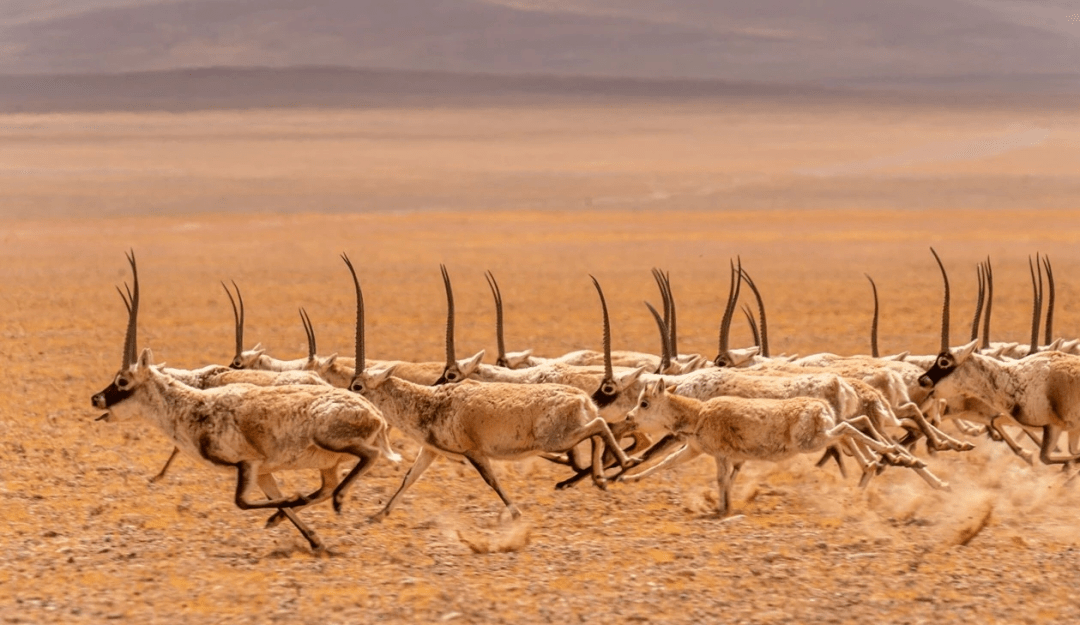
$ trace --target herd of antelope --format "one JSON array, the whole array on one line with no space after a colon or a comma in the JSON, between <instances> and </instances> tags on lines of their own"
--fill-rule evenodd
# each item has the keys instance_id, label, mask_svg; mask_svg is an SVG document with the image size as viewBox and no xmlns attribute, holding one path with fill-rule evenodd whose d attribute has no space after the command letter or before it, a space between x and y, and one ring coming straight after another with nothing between
<instances>
[{"instance_id":1,"label":"herd of antelope","mask_svg":"<svg viewBox=\"0 0 1080 625\"><path fill-rule=\"evenodd\" d=\"M304 309L299 310L310 344L307 358L289 361L272 358L259 346L244 350L244 303L238 287L225 286L235 317L235 355L230 365L183 370L156 365L150 350L136 348L140 289L134 252L128 254L134 283L119 292L129 313L121 367L110 385L92 398L93 407L107 411L99 420L147 419L156 424L176 447L153 481L161 479L178 453L238 471L235 504L242 509L274 509L267 526L290 520L316 551L324 548L318 536L297 516L297 509L329 499L338 513L350 483L367 473L382 456L399 463L388 436L391 426L421 446L399 489L371 520L382 520L437 456L469 462L516 518L521 514L499 482L490 462L538 456L568 466L568 477L555 486L564 489L587 477L602 489L611 481L633 481L703 453L716 459L720 516L729 514L732 482L744 461L777 461L803 453L823 452L818 467L832 460L846 477L845 456L857 462L863 486L889 466L910 469L935 489L949 489L913 451L922 437L928 450L968 451L975 446L940 429L949 419L960 434L1003 441L1030 464L1034 456L1014 439L1016 429L1036 443L1043 464L1069 464L1080 458L1080 358L1076 353L1080 341L1052 341L1054 282L1049 259L1037 257L1031 268L1034 296L1032 335L1028 345L989 342L994 277L988 260L978 265L979 294L970 343L949 347L949 281L943 264L934 251L945 285L940 353L935 356L879 355L877 347L878 304L875 284L870 356L814 355L802 358L770 355L764 305L758 287L739 263L732 263L728 299L721 322L718 355L713 359L678 352L676 310L669 274L653 269L663 302L663 314L647 304L660 332L660 354L612 351L608 310L600 284L593 278L603 313L603 352L577 351L550 359L504 351L502 295L492 273L485 273L495 301L498 357L494 365L482 364L483 352L459 361L454 349L454 301L449 275L442 267L448 307L445 363L421 363L368 359L365 350L364 300L356 269L343 253L357 296L355 358L317 355L314 329ZM758 318L743 308L755 336L755 347L731 350L727 337L743 283L756 295ZM319 469L322 485L312 494L285 496L278 487L274 473L294 469ZM1048 281L1045 340L1039 343L1044 270ZM1061 433L1068 433L1068 451L1058 449ZM250 495L256 483L266 499Z\"/></svg>"}]
</instances>

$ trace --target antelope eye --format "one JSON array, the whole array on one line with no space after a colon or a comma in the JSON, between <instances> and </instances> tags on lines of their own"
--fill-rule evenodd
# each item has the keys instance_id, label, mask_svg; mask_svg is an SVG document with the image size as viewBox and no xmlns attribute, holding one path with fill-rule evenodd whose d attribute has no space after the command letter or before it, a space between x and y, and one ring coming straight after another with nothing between
<instances>
[{"instance_id":1,"label":"antelope eye","mask_svg":"<svg viewBox=\"0 0 1080 625\"><path fill-rule=\"evenodd\" d=\"M363 390L363 385L360 383L353 383L350 388L354 392L361 393Z\"/></svg>"},{"instance_id":2,"label":"antelope eye","mask_svg":"<svg viewBox=\"0 0 1080 625\"><path fill-rule=\"evenodd\" d=\"M446 377L448 381L455 381L458 377L456 373L450 372L448 373L447 373Z\"/></svg>"},{"instance_id":3,"label":"antelope eye","mask_svg":"<svg viewBox=\"0 0 1080 625\"><path fill-rule=\"evenodd\" d=\"M940 357L937 362L937 366L941 368L946 368L950 366L950 364L949 359L948 359L944 357Z\"/></svg>"},{"instance_id":4,"label":"antelope eye","mask_svg":"<svg viewBox=\"0 0 1080 625\"><path fill-rule=\"evenodd\" d=\"M117 386L122 388L128 386L130 382L126 378L122 377L119 377L116 382Z\"/></svg>"},{"instance_id":5,"label":"antelope eye","mask_svg":"<svg viewBox=\"0 0 1080 625\"><path fill-rule=\"evenodd\" d=\"M642 401L639 408L646 409L649 407L649 402L647 401Z\"/></svg>"}]
</instances>

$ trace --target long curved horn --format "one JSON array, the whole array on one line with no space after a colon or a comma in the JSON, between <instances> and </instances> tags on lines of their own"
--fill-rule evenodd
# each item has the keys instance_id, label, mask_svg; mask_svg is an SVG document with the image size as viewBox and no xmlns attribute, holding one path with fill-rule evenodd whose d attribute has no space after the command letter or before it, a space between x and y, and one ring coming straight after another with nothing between
<instances>
[{"instance_id":1,"label":"long curved horn","mask_svg":"<svg viewBox=\"0 0 1080 625\"><path fill-rule=\"evenodd\" d=\"M1051 265L1048 256L1043 255L1043 264L1047 278L1047 297L1046 324L1044 345L1049 345L1053 342L1052 331L1053 317L1055 298L1055 287Z\"/></svg>"},{"instance_id":2,"label":"long curved horn","mask_svg":"<svg viewBox=\"0 0 1080 625\"><path fill-rule=\"evenodd\" d=\"M456 352L454 342L454 305L452 287L445 264L441 264L440 267L446 291L448 311L447 315L446 336L446 366L448 369L455 366L455 354Z\"/></svg>"},{"instance_id":3,"label":"long curved horn","mask_svg":"<svg viewBox=\"0 0 1080 625\"><path fill-rule=\"evenodd\" d=\"M1033 266L1030 255L1029 258L1029 268L1031 275L1034 296L1033 297L1033 311L1031 340L1027 356L1036 353L1038 346L1039 331L1041 315L1043 291L1042 268L1040 256L1037 252Z\"/></svg>"},{"instance_id":4,"label":"long curved horn","mask_svg":"<svg viewBox=\"0 0 1080 625\"><path fill-rule=\"evenodd\" d=\"M752 333L755 346L761 348L761 335L757 323L749 306L744 304L741 310L746 318L750 327Z\"/></svg>"},{"instance_id":5,"label":"long curved horn","mask_svg":"<svg viewBox=\"0 0 1080 625\"><path fill-rule=\"evenodd\" d=\"M984 274L986 282L986 297L985 310L983 320L983 327L981 349L987 349L990 344L990 325L993 297L993 283L991 262L989 255L984 263Z\"/></svg>"},{"instance_id":6,"label":"long curved horn","mask_svg":"<svg viewBox=\"0 0 1080 625\"><path fill-rule=\"evenodd\" d=\"M730 281L728 301L725 308L725 312L721 322L719 340L719 352L714 362L717 366L722 367L727 365L728 357L727 359L729 340L730 326L737 299L739 294L741 283L741 259L740 257L737 271L735 261L729 261L730 267Z\"/></svg>"},{"instance_id":7,"label":"long curved horn","mask_svg":"<svg viewBox=\"0 0 1080 625\"><path fill-rule=\"evenodd\" d=\"M503 305L501 296L501 292L493 275L490 271L486 271L485 276L492 292L496 308L496 328L498 355L495 365L509 369L509 365L506 357L504 337L504 328Z\"/></svg>"},{"instance_id":8,"label":"long curved horn","mask_svg":"<svg viewBox=\"0 0 1080 625\"><path fill-rule=\"evenodd\" d=\"M235 345L234 363L238 363L243 350L244 309L242 297L239 289L235 281L231 281L236 291L236 298L240 300L239 309L231 291L222 280L221 285L228 295L234 314L234 323Z\"/></svg>"},{"instance_id":9,"label":"long curved horn","mask_svg":"<svg viewBox=\"0 0 1080 625\"><path fill-rule=\"evenodd\" d=\"M614 380L613 368L611 352L611 332L609 315L605 297L597 279L590 274L590 276L599 295L603 314L603 347L604 353L605 383L612 383L612 390L609 392L614 392L613 384Z\"/></svg>"},{"instance_id":10,"label":"long curved horn","mask_svg":"<svg viewBox=\"0 0 1080 625\"><path fill-rule=\"evenodd\" d=\"M678 357L677 338L677 321L676 306L670 280L670 273L665 271L664 278L665 288L668 294L669 305L670 309L670 319L667 323L669 338L669 347L671 358L674 359Z\"/></svg>"},{"instance_id":11,"label":"long curved horn","mask_svg":"<svg viewBox=\"0 0 1080 625\"><path fill-rule=\"evenodd\" d=\"M126 255L133 273L133 288L129 288L125 282L127 293L126 299L124 292L120 292L122 298L129 313L128 325L126 329L122 365L121 369L127 369L136 361L137 339L137 319L139 303L139 286L135 256L132 249Z\"/></svg>"},{"instance_id":12,"label":"long curved horn","mask_svg":"<svg viewBox=\"0 0 1080 625\"><path fill-rule=\"evenodd\" d=\"M741 277L750 287L754 295L757 302L760 321L760 343L758 343L760 350L760 355L764 357L769 357L769 352L765 309L762 298L759 291L751 277L745 270L741 270Z\"/></svg>"},{"instance_id":13,"label":"long curved horn","mask_svg":"<svg viewBox=\"0 0 1080 625\"><path fill-rule=\"evenodd\" d=\"M361 288L353 265L347 255L342 252L341 256L351 272L355 288L357 305L355 339L355 369L354 378L362 373L365 368L365 347L364 324L364 306Z\"/></svg>"},{"instance_id":14,"label":"long curved horn","mask_svg":"<svg viewBox=\"0 0 1080 625\"><path fill-rule=\"evenodd\" d=\"M676 357L678 353L677 342L676 314L674 298L670 282L670 274L661 270L654 268L652 272L660 290L664 303L664 310L663 321L668 333L667 343L672 358Z\"/></svg>"},{"instance_id":15,"label":"long curved horn","mask_svg":"<svg viewBox=\"0 0 1080 625\"><path fill-rule=\"evenodd\" d=\"M870 283L872 288L874 303L874 310L871 331L871 349L872 357L876 358L880 357L878 345L879 309L879 303L878 294L875 282L869 274L864 274Z\"/></svg>"},{"instance_id":16,"label":"long curved horn","mask_svg":"<svg viewBox=\"0 0 1080 625\"><path fill-rule=\"evenodd\" d=\"M649 302L644 302L653 316L658 326L660 332L662 349L661 354L661 358L659 366L655 373L660 374L664 373L670 367L671 363L670 343L666 325L661 316Z\"/></svg>"},{"instance_id":17,"label":"long curved horn","mask_svg":"<svg viewBox=\"0 0 1080 625\"><path fill-rule=\"evenodd\" d=\"M977 267L978 287L978 294L974 317L971 330L971 341L977 340L978 336L979 326L985 298L986 284L984 268L981 262Z\"/></svg>"},{"instance_id":18,"label":"long curved horn","mask_svg":"<svg viewBox=\"0 0 1080 625\"><path fill-rule=\"evenodd\" d=\"M299 313L307 336L308 346L308 361L313 363L317 351L314 330L310 318L303 307L299 308Z\"/></svg>"},{"instance_id":19,"label":"long curved horn","mask_svg":"<svg viewBox=\"0 0 1080 625\"><path fill-rule=\"evenodd\" d=\"M947 273L940 258L932 246L930 249L941 271L944 283L944 299L942 315L942 323L941 346L939 354L949 351L950 299L950 291Z\"/></svg>"}]
</instances>

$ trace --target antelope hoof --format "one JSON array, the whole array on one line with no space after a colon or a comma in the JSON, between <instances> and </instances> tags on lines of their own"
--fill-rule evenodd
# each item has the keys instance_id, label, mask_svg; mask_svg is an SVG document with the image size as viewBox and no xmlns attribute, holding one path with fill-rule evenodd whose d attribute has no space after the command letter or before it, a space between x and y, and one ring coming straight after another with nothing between
<instances>
[{"instance_id":1,"label":"antelope hoof","mask_svg":"<svg viewBox=\"0 0 1080 625\"><path fill-rule=\"evenodd\" d=\"M381 524L388 514L383 511L379 511L381 512L375 514L368 518L368 524Z\"/></svg>"},{"instance_id":2,"label":"antelope hoof","mask_svg":"<svg viewBox=\"0 0 1080 625\"><path fill-rule=\"evenodd\" d=\"M961 442L956 450L959 451L970 451L975 449L977 447L973 443L966 441Z\"/></svg>"},{"instance_id":3,"label":"antelope hoof","mask_svg":"<svg viewBox=\"0 0 1080 625\"><path fill-rule=\"evenodd\" d=\"M333 502L333 508L336 513L340 515L342 513L342 509L343 497L334 497Z\"/></svg>"},{"instance_id":4,"label":"antelope hoof","mask_svg":"<svg viewBox=\"0 0 1080 625\"><path fill-rule=\"evenodd\" d=\"M593 482L596 487L602 490L606 491L607 489L608 479L601 477L597 478L593 478Z\"/></svg>"},{"instance_id":5,"label":"antelope hoof","mask_svg":"<svg viewBox=\"0 0 1080 625\"><path fill-rule=\"evenodd\" d=\"M509 513L510 512L511 516L514 520L518 519L523 515L520 511L515 505L511 504L508 508Z\"/></svg>"},{"instance_id":6,"label":"antelope hoof","mask_svg":"<svg viewBox=\"0 0 1080 625\"><path fill-rule=\"evenodd\" d=\"M1021 459L1031 466L1035 465L1034 464L1033 459L1034 458L1033 454L1029 451L1025 450L1021 450L1018 454Z\"/></svg>"},{"instance_id":7,"label":"antelope hoof","mask_svg":"<svg viewBox=\"0 0 1080 625\"><path fill-rule=\"evenodd\" d=\"M280 524L286 517L284 513L279 510L269 517L263 529L269 529L274 527Z\"/></svg>"}]
</instances>

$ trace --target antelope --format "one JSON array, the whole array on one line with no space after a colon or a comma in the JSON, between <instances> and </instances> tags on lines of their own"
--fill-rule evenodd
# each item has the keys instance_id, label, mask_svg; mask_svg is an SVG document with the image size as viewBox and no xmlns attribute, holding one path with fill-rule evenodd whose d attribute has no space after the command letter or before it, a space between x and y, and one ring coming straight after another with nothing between
<instances>
[{"instance_id":1,"label":"antelope","mask_svg":"<svg viewBox=\"0 0 1080 625\"><path fill-rule=\"evenodd\" d=\"M321 385L296 385L263 387L240 383L204 390L189 387L154 365L152 351L146 347L136 359L134 355L139 298L139 286L134 252L128 255L134 286L124 300L129 312L122 365L109 386L91 398L93 407L107 411L97 420L124 421L139 418L151 421L186 454L216 466L236 468L238 480L233 502L242 510L278 508L270 523L285 517L293 523L315 551L323 549L323 543L292 509L332 498L334 510L340 513L345 492L352 482L369 471L381 455L398 462L401 458L390 448L385 420L368 400L343 390ZM319 469L323 481L319 489L310 495L283 496L272 473L281 469ZM342 480L337 472L342 462L353 457L360 459ZM267 501L251 501L247 494L256 483L265 494Z\"/></svg>"},{"instance_id":2,"label":"antelope","mask_svg":"<svg viewBox=\"0 0 1080 625\"><path fill-rule=\"evenodd\" d=\"M352 262L343 254L343 258L352 275L357 301L356 356L357 370L350 384L351 390L368 398L381 409L389 422L423 447L397 491L382 510L371 518L379 522L391 512L404 493L438 456L467 460L500 498L512 517L520 518L520 511L501 487L491 467L490 460L514 460L537 454L566 452L585 440L598 438L609 444L621 467L628 468L632 463L622 450L587 392L569 386L556 384L523 385L519 384L465 382L432 387L419 385L393 376L397 364L373 372L365 368L364 311L362 290ZM601 445L593 444L593 479L599 486L606 482L600 461Z\"/></svg>"},{"instance_id":3,"label":"antelope","mask_svg":"<svg viewBox=\"0 0 1080 625\"><path fill-rule=\"evenodd\" d=\"M253 384L259 386L277 386L291 384L305 384L326 385L326 383L313 372L301 371L287 371L281 372L257 370L238 370L218 365L210 365L194 370L190 370L162 367L162 372L189 386L199 389L205 389L240 383ZM159 472L149 479L149 483L156 483L163 478L181 450L175 446ZM137 352L137 334L132 334L131 361ZM131 312L130 301L121 293L130 316ZM229 293L228 287L222 282L223 288ZM301 318L306 315L301 309Z\"/></svg>"},{"instance_id":4,"label":"antelope","mask_svg":"<svg viewBox=\"0 0 1080 625\"><path fill-rule=\"evenodd\" d=\"M802 397L779 399L719 397L704 401L679 395L668 391L662 379L646 385L639 395L637 406L628 413L627 420L640 427L664 429L685 440L694 452L712 455L716 463L719 492L717 513L722 517L729 513L731 505L731 485L743 461L750 460L778 461L803 453L815 452L834 444L850 441L882 453L891 451L888 446L860 432L851 422L840 420L828 402L818 398Z\"/></svg>"}]
</instances>

